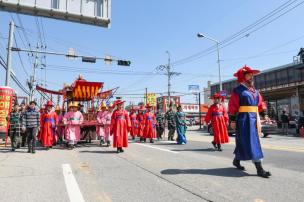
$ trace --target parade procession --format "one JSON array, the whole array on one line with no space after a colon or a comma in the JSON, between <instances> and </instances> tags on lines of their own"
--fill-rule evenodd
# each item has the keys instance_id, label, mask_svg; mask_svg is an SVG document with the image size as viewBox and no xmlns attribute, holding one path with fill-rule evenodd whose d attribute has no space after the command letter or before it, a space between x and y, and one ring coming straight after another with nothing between
<instances>
[{"instance_id":1,"label":"parade procession","mask_svg":"<svg viewBox=\"0 0 304 202\"><path fill-rule=\"evenodd\" d=\"M80 74L77 79L73 82L71 86L65 85L62 90L56 91L45 89L39 86L36 87L37 90L53 95L57 95L57 102L56 107L52 100L48 100L40 109L35 101L31 101L26 106L23 100L24 110L19 106L17 97L11 97L12 109L6 118L9 126L8 131L13 151L21 147L21 136L25 136L28 147L28 153L36 153L36 142L42 147L48 150L58 145L63 149L72 149L82 142L92 142L93 139L100 141L100 146L112 147L117 148L117 153L124 152L123 148L127 148L129 135L134 140L138 139L140 142L144 142L148 139L150 143L154 143L154 140L162 140L165 126L165 116L159 111L148 103L145 105L141 105L137 108L132 105L129 112L124 109L124 101L119 99L109 102L116 89L102 91L103 82L89 82L84 79ZM174 136L174 132L168 136L168 140L177 142L177 144L185 144L186 140L185 133L187 128L184 115L179 111L171 113L170 124L177 125L177 135L175 140ZM59 103L62 96L63 101ZM9 139L7 135L6 142ZM178 105L177 109L181 109Z\"/></svg>"},{"instance_id":2,"label":"parade procession","mask_svg":"<svg viewBox=\"0 0 304 202\"><path fill-rule=\"evenodd\" d=\"M57 0L0 0L0 202L304 202L304 31L303 20L304 0L244 0L222 1L216 0L194 1L169 1Z\"/></svg>"}]
</instances>

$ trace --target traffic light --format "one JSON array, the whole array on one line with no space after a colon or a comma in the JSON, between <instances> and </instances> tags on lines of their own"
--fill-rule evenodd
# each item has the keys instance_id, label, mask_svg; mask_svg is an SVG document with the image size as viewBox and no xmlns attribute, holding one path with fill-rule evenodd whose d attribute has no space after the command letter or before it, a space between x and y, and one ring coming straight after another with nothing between
<instances>
[{"instance_id":1,"label":"traffic light","mask_svg":"<svg viewBox=\"0 0 304 202\"><path fill-rule=\"evenodd\" d=\"M124 66L130 66L131 62L132 61L119 60L118 61L117 65Z\"/></svg>"},{"instance_id":2,"label":"traffic light","mask_svg":"<svg viewBox=\"0 0 304 202\"><path fill-rule=\"evenodd\" d=\"M95 63L96 63L96 58L94 57L82 57L82 62Z\"/></svg>"}]
</instances>

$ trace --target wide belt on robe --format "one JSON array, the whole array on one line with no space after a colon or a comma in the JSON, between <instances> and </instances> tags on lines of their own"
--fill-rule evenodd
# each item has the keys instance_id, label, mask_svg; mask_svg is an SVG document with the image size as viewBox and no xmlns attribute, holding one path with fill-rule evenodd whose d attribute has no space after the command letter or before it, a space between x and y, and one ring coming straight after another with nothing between
<instances>
[{"instance_id":1,"label":"wide belt on robe","mask_svg":"<svg viewBox=\"0 0 304 202\"><path fill-rule=\"evenodd\" d=\"M68 119L69 121L76 120L80 120L80 118L73 117Z\"/></svg>"},{"instance_id":2,"label":"wide belt on robe","mask_svg":"<svg viewBox=\"0 0 304 202\"><path fill-rule=\"evenodd\" d=\"M214 112L213 111L212 116L222 116L224 114L221 112Z\"/></svg>"},{"instance_id":3,"label":"wide belt on robe","mask_svg":"<svg viewBox=\"0 0 304 202\"><path fill-rule=\"evenodd\" d=\"M54 123L55 122L54 118L46 118L45 117L44 122L49 122Z\"/></svg>"},{"instance_id":4,"label":"wide belt on robe","mask_svg":"<svg viewBox=\"0 0 304 202\"><path fill-rule=\"evenodd\" d=\"M124 120L125 118L125 117L121 115L122 116L118 115L120 116L115 117L115 120Z\"/></svg>"},{"instance_id":5,"label":"wide belt on robe","mask_svg":"<svg viewBox=\"0 0 304 202\"><path fill-rule=\"evenodd\" d=\"M257 126L258 134L260 135L262 134L261 125L259 113L258 107L256 106L240 106L239 111L241 113L248 113L253 112L251 113L256 113L257 119Z\"/></svg>"}]
</instances>

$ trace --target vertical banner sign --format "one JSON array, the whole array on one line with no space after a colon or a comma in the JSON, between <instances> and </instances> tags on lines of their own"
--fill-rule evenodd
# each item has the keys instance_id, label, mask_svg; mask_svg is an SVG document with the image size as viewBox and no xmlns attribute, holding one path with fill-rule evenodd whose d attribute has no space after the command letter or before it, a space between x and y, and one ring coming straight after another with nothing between
<instances>
[{"instance_id":1,"label":"vertical banner sign","mask_svg":"<svg viewBox=\"0 0 304 202\"><path fill-rule=\"evenodd\" d=\"M2 136L3 137L6 133L7 135L8 127L8 123L6 119L6 118L11 110L12 106L12 99L14 94L14 90L12 88L8 87L0 86L0 136Z\"/></svg>"},{"instance_id":2,"label":"vertical banner sign","mask_svg":"<svg viewBox=\"0 0 304 202\"><path fill-rule=\"evenodd\" d=\"M157 105L157 101L156 94L154 93L148 93L147 96L147 101L151 106L156 107Z\"/></svg>"}]
</instances>

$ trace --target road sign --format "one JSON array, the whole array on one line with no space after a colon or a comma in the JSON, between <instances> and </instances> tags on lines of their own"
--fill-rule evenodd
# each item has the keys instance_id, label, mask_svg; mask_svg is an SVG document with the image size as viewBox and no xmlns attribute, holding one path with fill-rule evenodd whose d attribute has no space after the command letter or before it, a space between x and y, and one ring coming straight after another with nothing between
<instances>
[{"instance_id":1,"label":"road sign","mask_svg":"<svg viewBox=\"0 0 304 202\"><path fill-rule=\"evenodd\" d=\"M188 85L188 90L193 93L198 92L199 92L199 85Z\"/></svg>"},{"instance_id":2,"label":"road sign","mask_svg":"<svg viewBox=\"0 0 304 202\"><path fill-rule=\"evenodd\" d=\"M157 101L156 94L154 93L147 93L147 101L151 106L156 107L157 105Z\"/></svg>"},{"instance_id":3,"label":"road sign","mask_svg":"<svg viewBox=\"0 0 304 202\"><path fill-rule=\"evenodd\" d=\"M0 6L1 10L31 15L35 16L39 16L53 18L61 20L65 20L70 21L87 24L95 25L105 27L109 27L111 19L111 0L0 0Z\"/></svg>"}]
</instances>

